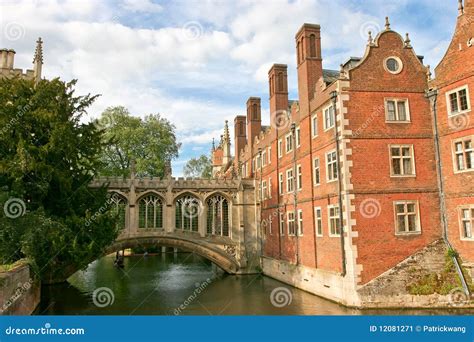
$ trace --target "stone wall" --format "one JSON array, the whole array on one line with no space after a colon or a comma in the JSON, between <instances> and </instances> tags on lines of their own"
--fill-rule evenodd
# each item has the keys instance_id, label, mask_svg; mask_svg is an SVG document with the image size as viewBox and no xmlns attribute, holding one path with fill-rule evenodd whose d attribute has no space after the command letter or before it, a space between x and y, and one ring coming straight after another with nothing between
<instances>
[{"instance_id":1,"label":"stone wall","mask_svg":"<svg viewBox=\"0 0 474 342\"><path fill-rule=\"evenodd\" d=\"M35 280L31 277L31 272L29 266L24 263L14 267L12 270L0 273L0 315L29 315L33 313L40 301L40 285L39 281Z\"/></svg>"}]
</instances>

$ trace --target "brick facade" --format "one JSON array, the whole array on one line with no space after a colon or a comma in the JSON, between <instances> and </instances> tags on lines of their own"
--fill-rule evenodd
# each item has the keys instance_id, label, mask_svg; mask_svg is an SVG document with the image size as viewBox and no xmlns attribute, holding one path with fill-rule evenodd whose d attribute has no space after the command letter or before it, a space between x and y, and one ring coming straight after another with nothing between
<instances>
[{"instance_id":1,"label":"brick facade","mask_svg":"<svg viewBox=\"0 0 474 342\"><path fill-rule=\"evenodd\" d=\"M261 211L264 257L332 273L352 281L354 290L380 275L444 236L443 222L444 204L448 225L448 238L465 262L473 262L474 240L460 238L460 210L472 204L474 217L474 187L472 168L461 173L453 173L453 140L474 136L474 122L468 109L458 116L462 121L449 124L446 112L446 92L466 85L473 94L474 42L472 37L474 17L472 0L466 0L460 12L456 33L445 57L436 70L437 79L432 81L429 67L423 66L423 57L416 55L408 35L403 37L391 29L387 17L385 29L375 37L369 36L364 57L348 59L339 71L323 69L321 49L320 26L305 23L296 35L298 86L298 101L288 100L287 67L281 64L274 64L269 72L270 127L260 126L260 99L251 97L247 103L246 133L236 134L235 143L238 147L232 164L221 168L220 177L230 177L238 173L244 178L253 178L260 189L258 205ZM426 93L435 86L438 90L437 115L433 116L433 101ZM444 190L438 176L440 158ZM474 151L463 155L474 162ZM243 125L244 117L239 115L234 122ZM439 133L440 154L436 153ZM342 220L342 236L338 224ZM284 186L280 193L280 180Z\"/></svg>"}]
</instances>

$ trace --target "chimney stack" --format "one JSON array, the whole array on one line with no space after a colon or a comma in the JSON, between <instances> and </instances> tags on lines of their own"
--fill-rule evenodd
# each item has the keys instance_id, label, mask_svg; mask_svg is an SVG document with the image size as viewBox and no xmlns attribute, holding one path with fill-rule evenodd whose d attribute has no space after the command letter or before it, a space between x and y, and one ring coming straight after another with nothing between
<instances>
[{"instance_id":1,"label":"chimney stack","mask_svg":"<svg viewBox=\"0 0 474 342\"><path fill-rule=\"evenodd\" d=\"M257 97L250 97L247 102L247 135L248 143L252 148L254 141L255 137L259 135L261 130L261 99Z\"/></svg>"},{"instance_id":2,"label":"chimney stack","mask_svg":"<svg viewBox=\"0 0 474 342\"><path fill-rule=\"evenodd\" d=\"M240 151L245 147L246 143L246 116L236 116L234 120L234 154L236 162L237 164L239 160Z\"/></svg>"},{"instance_id":3,"label":"chimney stack","mask_svg":"<svg viewBox=\"0 0 474 342\"><path fill-rule=\"evenodd\" d=\"M6 68L9 69L13 69L14 65L14 59L15 51L11 49L9 50L7 50L7 59Z\"/></svg>"},{"instance_id":4,"label":"chimney stack","mask_svg":"<svg viewBox=\"0 0 474 342\"><path fill-rule=\"evenodd\" d=\"M303 116L309 107L309 101L313 98L316 85L317 82L322 75L322 62L321 47L320 26L318 25L305 23L301 28L296 35L297 62L298 70L298 88L300 103L300 107L303 111Z\"/></svg>"},{"instance_id":5,"label":"chimney stack","mask_svg":"<svg viewBox=\"0 0 474 342\"><path fill-rule=\"evenodd\" d=\"M271 117L270 118L272 127L278 127L279 123L275 121L285 113L288 109L288 90L287 69L287 65L283 64L274 64L271 68L268 73L269 78L270 112Z\"/></svg>"},{"instance_id":6,"label":"chimney stack","mask_svg":"<svg viewBox=\"0 0 474 342\"><path fill-rule=\"evenodd\" d=\"M0 52L0 68L5 69L7 68L7 63L8 49L1 49Z\"/></svg>"}]
</instances>

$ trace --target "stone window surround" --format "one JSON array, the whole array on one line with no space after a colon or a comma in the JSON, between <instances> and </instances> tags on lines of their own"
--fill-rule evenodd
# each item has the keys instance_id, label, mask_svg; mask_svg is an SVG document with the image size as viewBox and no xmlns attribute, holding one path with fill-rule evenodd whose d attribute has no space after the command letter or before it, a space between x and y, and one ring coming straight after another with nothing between
<instances>
[{"instance_id":1,"label":"stone window surround","mask_svg":"<svg viewBox=\"0 0 474 342\"><path fill-rule=\"evenodd\" d=\"M421 235L422 233L422 229L420 219L420 210L419 201L417 200L398 200L393 202L394 218L394 227L395 235L398 236L404 236ZM398 221L397 208L396 209L397 204L415 204L415 208L416 222L415 220L417 230L412 232L407 231L401 232L398 231L397 226Z\"/></svg>"},{"instance_id":2,"label":"stone window surround","mask_svg":"<svg viewBox=\"0 0 474 342\"><path fill-rule=\"evenodd\" d=\"M469 204L465 205L462 205L458 207L459 227L460 237L461 241L463 241L474 242L474 233L471 238L465 237L464 238L463 225L463 210L467 210L466 209L470 211L471 231L473 233L474 227L473 225L474 221L474 217L473 213L474 209L474 204Z\"/></svg>"},{"instance_id":3,"label":"stone window surround","mask_svg":"<svg viewBox=\"0 0 474 342\"><path fill-rule=\"evenodd\" d=\"M467 141L469 137L471 139L471 143L473 146L472 148L474 149L474 135L468 135L470 136L461 137L452 141L452 150L453 168L454 174L457 174L469 172L474 172L474 168L461 170L458 170L457 166L456 153L456 143ZM463 143L463 156L465 156L465 147ZM466 162L465 158L464 160L464 164Z\"/></svg>"},{"instance_id":4,"label":"stone window surround","mask_svg":"<svg viewBox=\"0 0 474 342\"><path fill-rule=\"evenodd\" d=\"M404 98L386 97L388 98L384 98L385 110L385 122L388 123L409 123L411 122L411 118L409 100L408 98ZM403 101L404 103L405 101L406 120L389 120L388 117L388 101L392 101L396 102L395 109L396 113L396 117L398 117L399 116L398 111L398 103Z\"/></svg>"},{"instance_id":5,"label":"stone window surround","mask_svg":"<svg viewBox=\"0 0 474 342\"><path fill-rule=\"evenodd\" d=\"M391 178L414 178L416 177L416 173L414 145L412 144L390 144L388 145L389 151L390 175ZM411 160L412 174L394 174L392 160L393 159L392 154L392 148L398 148L409 147L410 149L410 156ZM403 159L400 155L401 161L403 161Z\"/></svg>"},{"instance_id":6,"label":"stone window surround","mask_svg":"<svg viewBox=\"0 0 474 342\"><path fill-rule=\"evenodd\" d=\"M321 237L323 236L323 231L322 212L322 208L320 207L314 207L315 226L315 234L316 236ZM319 228L318 230L319 225L321 227L321 231L319 233Z\"/></svg>"},{"instance_id":7,"label":"stone window surround","mask_svg":"<svg viewBox=\"0 0 474 342\"><path fill-rule=\"evenodd\" d=\"M448 117L449 118L454 117L458 115L460 115L471 112L470 96L469 92L469 88L467 84L462 86L461 86L446 92L445 96L446 100L446 106ZM466 89L464 90L466 90L467 101L468 109L454 113L451 112L451 108L450 95L454 93L458 93L462 90ZM459 94L458 96L458 106L459 104Z\"/></svg>"}]
</instances>

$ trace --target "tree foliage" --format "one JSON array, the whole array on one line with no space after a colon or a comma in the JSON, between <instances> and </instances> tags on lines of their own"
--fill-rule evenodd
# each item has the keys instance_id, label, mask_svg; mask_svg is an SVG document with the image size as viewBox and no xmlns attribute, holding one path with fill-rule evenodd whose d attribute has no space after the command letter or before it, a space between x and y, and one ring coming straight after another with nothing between
<instances>
[{"instance_id":1,"label":"tree foliage","mask_svg":"<svg viewBox=\"0 0 474 342\"><path fill-rule=\"evenodd\" d=\"M19 79L1 79L0 85L0 190L0 253L1 261L8 263L24 257L29 258L34 268L43 279L50 280L61 279L61 274L64 270L84 267L94 258L100 256L104 248L112 243L117 236L116 213L108 209L97 219L90 221L92 215L107 204L107 192L105 188L91 189L89 184L101 164L100 155L104 147L102 132L95 123L80 123L87 109L95 100L96 96L76 96L74 92L75 81L66 83L56 79L49 81L43 80L36 86L30 81ZM8 215L7 199L14 199L25 205L21 216Z\"/></svg>"},{"instance_id":2,"label":"tree foliage","mask_svg":"<svg viewBox=\"0 0 474 342\"><path fill-rule=\"evenodd\" d=\"M184 176L189 177L207 178L211 178L212 174L212 165L211 161L209 157L205 155L202 155L198 158L193 158L188 161L185 166L183 170Z\"/></svg>"},{"instance_id":3,"label":"tree foliage","mask_svg":"<svg viewBox=\"0 0 474 342\"><path fill-rule=\"evenodd\" d=\"M101 174L107 176L129 176L132 161L135 161L135 171L138 176L149 176L164 177L167 163L177 157L180 145L176 141L175 128L167 119L163 118L158 114L151 114L142 119L131 115L127 109L123 107L110 107L103 112L101 117L99 123L105 130L104 138L106 142L106 147L102 154L102 160L103 164L100 170Z\"/></svg>"}]
</instances>

